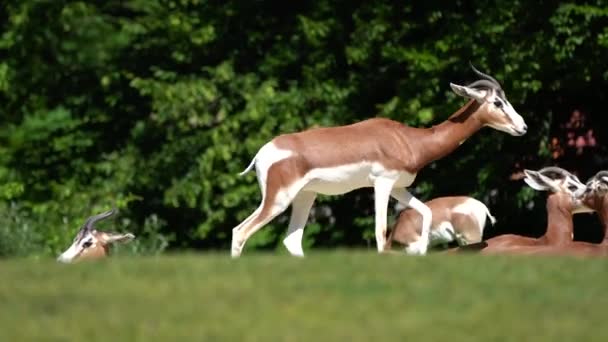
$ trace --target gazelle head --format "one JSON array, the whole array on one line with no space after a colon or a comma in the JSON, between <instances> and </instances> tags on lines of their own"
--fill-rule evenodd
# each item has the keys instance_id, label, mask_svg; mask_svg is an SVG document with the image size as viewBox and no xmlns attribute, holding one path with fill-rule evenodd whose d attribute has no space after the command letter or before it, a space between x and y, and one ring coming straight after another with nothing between
<instances>
[{"instance_id":1,"label":"gazelle head","mask_svg":"<svg viewBox=\"0 0 608 342\"><path fill-rule=\"evenodd\" d=\"M82 260L103 258L108 256L109 249L112 244L118 242L129 242L134 238L134 234L128 233L124 234L99 231L94 228L94 224L99 221L108 218L116 212L116 208L111 210L88 218L75 237L71 246L60 255L57 260L61 262L68 263Z\"/></svg>"},{"instance_id":2,"label":"gazelle head","mask_svg":"<svg viewBox=\"0 0 608 342\"><path fill-rule=\"evenodd\" d=\"M597 210L598 212L604 209L603 207L608 199L608 178L608 171L600 171L595 175L588 180L586 184L586 190L582 197L586 205Z\"/></svg>"},{"instance_id":3,"label":"gazelle head","mask_svg":"<svg viewBox=\"0 0 608 342\"><path fill-rule=\"evenodd\" d=\"M466 86L463 86L450 83L450 86L457 95L476 100L480 104L479 113L479 118L484 126L492 127L497 130L505 132L514 136L523 136L527 131L527 126L524 120L515 110L506 97L505 93L497 80L491 76L484 73L478 70L471 64L471 68L481 79L474 82Z\"/></svg>"},{"instance_id":4,"label":"gazelle head","mask_svg":"<svg viewBox=\"0 0 608 342\"><path fill-rule=\"evenodd\" d=\"M572 213L578 213L591 212L595 211L584 203L583 196L587 188L576 176L561 168L557 167L546 167L537 171L528 170L524 170L525 175L524 180L529 186L536 190L543 191L549 191L556 194L566 195L571 203Z\"/></svg>"}]
</instances>

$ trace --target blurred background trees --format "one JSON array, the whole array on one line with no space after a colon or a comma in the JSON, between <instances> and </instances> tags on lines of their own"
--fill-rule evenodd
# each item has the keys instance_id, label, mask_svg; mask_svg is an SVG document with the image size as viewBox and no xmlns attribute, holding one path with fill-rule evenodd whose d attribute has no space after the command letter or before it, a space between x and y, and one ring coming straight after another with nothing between
<instances>
[{"instance_id":1,"label":"blurred background trees","mask_svg":"<svg viewBox=\"0 0 608 342\"><path fill-rule=\"evenodd\" d=\"M399 4L389 1L318 0L289 3L277 1L131 0L86 1L4 0L0 6L0 255L49 255L66 246L86 217L116 205L122 210L116 220L105 223L139 236L128 248L137 253L156 253L167 249L227 249L233 227L257 206L260 196L254 173L238 177L259 148L275 135L318 126L344 125L376 116L388 117L411 125L427 127L442 121L465 101L450 92L448 82L465 83L475 80L468 61L500 80L512 104L528 123L529 133L520 139L488 129L476 134L451 155L430 165L420 173L411 190L423 200L449 194L468 194L485 201L499 221L487 236L507 231L538 236L545 228L544 194L535 193L520 180L522 169L558 165L577 173L582 180L607 167L605 116L608 69L608 5L603 1L435 1ZM337 197L319 197L305 233L305 247L364 246L373 243L373 207L369 188ZM287 215L283 215L248 241L248 248L274 248L286 229ZM596 219L589 215L577 219L577 239L595 240L602 236Z\"/></svg>"}]
</instances>

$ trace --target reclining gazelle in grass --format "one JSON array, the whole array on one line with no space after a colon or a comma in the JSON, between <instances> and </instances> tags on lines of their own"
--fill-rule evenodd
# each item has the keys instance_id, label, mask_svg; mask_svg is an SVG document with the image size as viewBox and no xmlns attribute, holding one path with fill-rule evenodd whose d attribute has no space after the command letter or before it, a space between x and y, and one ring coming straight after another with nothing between
<instances>
[{"instance_id":1,"label":"reclining gazelle in grass","mask_svg":"<svg viewBox=\"0 0 608 342\"><path fill-rule=\"evenodd\" d=\"M463 196L450 196L446 197L439 197L424 203L432 211L432 221L430 230L429 247L454 242L461 246L482 241L483 233L486 223L486 218L489 218L492 225L496 222L486 205L480 201L471 197ZM412 209L405 209L400 214L393 228L387 238L385 250L391 250L393 241L406 246L420 240L422 216Z\"/></svg>"},{"instance_id":2,"label":"reclining gazelle in grass","mask_svg":"<svg viewBox=\"0 0 608 342\"><path fill-rule=\"evenodd\" d=\"M484 254L497 254L510 253L515 251L514 247L527 246L537 246L560 245L571 243L573 238L573 223L572 218L573 214L589 212L594 211L579 198L587 188L575 175L559 167L547 167L537 171L525 170L524 181L535 190L550 192L546 201L547 218L548 218L546 231L544 235L538 238L513 234L506 234L497 236L482 242L461 247L454 251L478 251Z\"/></svg>"},{"instance_id":3,"label":"reclining gazelle in grass","mask_svg":"<svg viewBox=\"0 0 608 342\"><path fill-rule=\"evenodd\" d=\"M531 255L561 255L589 257L608 257L608 171L601 171L588 180L585 191L580 199L585 206L597 212L604 230L604 235L603 240L599 243L593 243L582 241L569 241L565 243L550 245L528 246L516 246L505 251L510 254Z\"/></svg>"},{"instance_id":4,"label":"reclining gazelle in grass","mask_svg":"<svg viewBox=\"0 0 608 342\"><path fill-rule=\"evenodd\" d=\"M111 210L88 218L75 237L71 246L59 256L57 260L61 262L68 263L84 260L99 259L108 257L110 248L113 243L125 243L131 241L135 236L129 232L124 234L112 232L99 231L95 229L94 224L99 221L108 218L116 212L116 208Z\"/></svg>"},{"instance_id":5,"label":"reclining gazelle in grass","mask_svg":"<svg viewBox=\"0 0 608 342\"><path fill-rule=\"evenodd\" d=\"M359 188L373 187L375 199L375 237L378 251L382 252L385 245L388 201L391 196L406 206L418 211L423 216L420 240L409 245L409 253L426 254L432 215L429 208L409 193L406 188L412 184L418 172L426 165L450 153L477 131L486 126L517 136L525 134L527 130L525 122L508 101L499 83L493 78L472 68L481 79L466 86L449 84L456 95L472 99L442 123L430 128L414 128L389 119L375 118L345 126L312 129L296 133L281 135L264 145L257 153L242 175L255 168L262 195L261 205L232 231L231 256L238 257L249 237L292 204L292 211L287 234L283 242L292 255L303 256L301 243L304 227L317 194L335 195L346 193Z\"/></svg>"}]
</instances>

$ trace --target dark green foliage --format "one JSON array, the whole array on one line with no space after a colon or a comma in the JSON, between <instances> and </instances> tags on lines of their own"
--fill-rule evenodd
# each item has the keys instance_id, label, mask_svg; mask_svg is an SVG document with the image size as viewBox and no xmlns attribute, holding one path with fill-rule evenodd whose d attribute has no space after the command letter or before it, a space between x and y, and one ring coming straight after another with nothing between
<instances>
[{"instance_id":1,"label":"dark green foliage","mask_svg":"<svg viewBox=\"0 0 608 342\"><path fill-rule=\"evenodd\" d=\"M127 1L6 1L0 6L0 196L1 238L24 244L0 242L0 254L55 254L66 246L86 217L116 205L122 210L113 229L129 229L138 236L137 244L121 250L156 252L170 245L175 248L226 248L233 227L256 207L261 197L253 174L240 178L236 174L245 168L259 147L275 135L313 127L347 124L375 116L389 117L419 127L441 122L464 102L449 91L448 82L464 83L474 80L468 61L499 79L516 109L525 117L530 129L526 137L516 138L487 129L474 136L456 152L422 170L412 190L423 200L446 194L470 194L487 202L500 223L489 234L509 230L538 235L544 226L544 198L509 177L524 168L536 168L557 163L579 173L583 179L608 164L605 155L606 131L600 129L606 101L605 86L608 76L608 7L602 1L564 2L484 1L430 1L402 4L386 1L310 1L289 5L276 1L133 0ZM373 242L371 190L360 190L344 196L318 198L316 215L311 219L305 238L307 246L362 245ZM286 227L285 215L255 235L247 247L274 248ZM588 137L590 128L597 144L578 147L569 144L573 137ZM565 128L575 110L582 112L585 120Z\"/></svg>"}]
</instances>

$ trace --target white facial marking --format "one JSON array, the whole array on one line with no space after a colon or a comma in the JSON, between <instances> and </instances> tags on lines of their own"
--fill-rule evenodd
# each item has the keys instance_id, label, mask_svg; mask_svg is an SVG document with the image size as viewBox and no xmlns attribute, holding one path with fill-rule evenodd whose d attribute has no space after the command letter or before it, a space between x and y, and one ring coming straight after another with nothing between
<instances>
[{"instance_id":1,"label":"white facial marking","mask_svg":"<svg viewBox=\"0 0 608 342\"><path fill-rule=\"evenodd\" d=\"M567 177L564 181L565 188L575 196L579 196L580 195L586 190L586 186L580 182L580 180L574 176L570 177Z\"/></svg>"},{"instance_id":2,"label":"white facial marking","mask_svg":"<svg viewBox=\"0 0 608 342\"><path fill-rule=\"evenodd\" d=\"M508 100L501 98L496 91L492 91L491 95L486 100L487 104L496 115L504 115L508 117L509 121L507 124L489 123L486 125L497 130L502 131L515 136L520 136L526 133L527 127L523 118L515 110Z\"/></svg>"},{"instance_id":3,"label":"white facial marking","mask_svg":"<svg viewBox=\"0 0 608 342\"><path fill-rule=\"evenodd\" d=\"M73 262L75 258L81 254L85 249L92 248L96 246L97 242L94 236L90 232L86 232L79 240L75 240L70 247L61 254L57 259L59 262L68 263Z\"/></svg>"}]
</instances>

